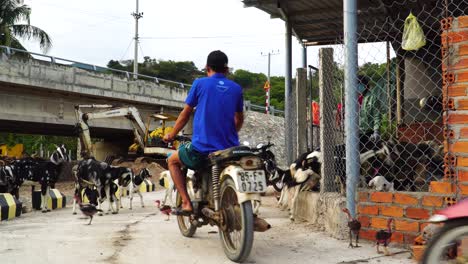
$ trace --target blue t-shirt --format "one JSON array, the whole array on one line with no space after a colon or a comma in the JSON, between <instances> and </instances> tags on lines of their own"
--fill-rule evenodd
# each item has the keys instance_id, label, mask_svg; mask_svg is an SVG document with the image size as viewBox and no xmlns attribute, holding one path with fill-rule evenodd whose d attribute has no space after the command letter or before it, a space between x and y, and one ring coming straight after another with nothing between
<instances>
[{"instance_id":1,"label":"blue t-shirt","mask_svg":"<svg viewBox=\"0 0 468 264\"><path fill-rule=\"evenodd\" d=\"M185 103L192 107L196 107L193 124L192 146L198 151L205 154L239 145L239 140L235 125L234 117L236 112L243 112L243 97L242 88L236 83L226 78L224 74L217 73L209 77L201 78L194 81Z\"/></svg>"}]
</instances>

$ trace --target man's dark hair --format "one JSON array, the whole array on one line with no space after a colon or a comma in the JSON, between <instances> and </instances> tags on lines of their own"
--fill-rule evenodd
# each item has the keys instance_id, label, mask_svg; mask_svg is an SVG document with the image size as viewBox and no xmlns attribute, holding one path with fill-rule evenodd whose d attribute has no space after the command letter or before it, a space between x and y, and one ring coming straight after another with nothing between
<instances>
[{"instance_id":1,"label":"man's dark hair","mask_svg":"<svg viewBox=\"0 0 468 264\"><path fill-rule=\"evenodd\" d=\"M218 73L225 73L228 69L228 58L226 54L219 50L215 50L217 51L212 51L208 56L206 65L212 69L214 71Z\"/></svg>"}]
</instances>

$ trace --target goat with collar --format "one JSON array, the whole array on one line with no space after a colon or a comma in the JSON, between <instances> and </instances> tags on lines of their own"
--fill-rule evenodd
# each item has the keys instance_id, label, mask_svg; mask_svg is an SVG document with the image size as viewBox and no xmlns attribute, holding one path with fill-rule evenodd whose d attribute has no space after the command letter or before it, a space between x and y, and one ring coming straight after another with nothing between
<instances>
[{"instance_id":1,"label":"goat with collar","mask_svg":"<svg viewBox=\"0 0 468 264\"><path fill-rule=\"evenodd\" d=\"M143 196L140 191L140 185L147 179L151 177L150 171L146 168L142 168L138 174L130 173L132 174L125 173L120 177L117 184L120 188L120 195L119 200L120 208L123 208L122 203L121 196L128 190L129 194L130 204L129 209L132 210L133 193L137 193L139 195L142 208L144 208Z\"/></svg>"}]
</instances>

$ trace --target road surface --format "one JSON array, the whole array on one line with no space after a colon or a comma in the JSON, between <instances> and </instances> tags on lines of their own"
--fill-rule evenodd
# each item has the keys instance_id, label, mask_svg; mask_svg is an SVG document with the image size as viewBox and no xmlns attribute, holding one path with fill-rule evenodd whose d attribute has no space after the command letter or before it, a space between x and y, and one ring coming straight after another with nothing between
<instances>
[{"instance_id":1,"label":"road surface","mask_svg":"<svg viewBox=\"0 0 468 264\"><path fill-rule=\"evenodd\" d=\"M154 204L154 200L162 198L163 192L144 193L146 207L142 209L138 199L134 199L133 211L128 209L128 199L124 199L124 208L116 215L95 216L92 226L85 225L89 221L80 215L72 215L71 208L62 209L44 214L40 212L29 213L11 221L0 222L0 263L51 263L69 264L76 263L193 263L208 264L231 263L224 255L216 228L206 227L198 229L194 238L183 238L179 233L175 217L171 216L170 221L165 221L166 217L160 214ZM349 250L347 241L342 241L331 238L321 232L317 232L303 223L290 223L286 213L276 208L272 197L266 197L260 213L274 227L265 233L256 233L253 250L249 258L248 263L376 263L415 263L408 259L409 252L387 257L376 254L375 249L370 243L362 243L362 247ZM392 249L393 253L402 249ZM103 209L108 209L105 203Z\"/></svg>"}]
</instances>

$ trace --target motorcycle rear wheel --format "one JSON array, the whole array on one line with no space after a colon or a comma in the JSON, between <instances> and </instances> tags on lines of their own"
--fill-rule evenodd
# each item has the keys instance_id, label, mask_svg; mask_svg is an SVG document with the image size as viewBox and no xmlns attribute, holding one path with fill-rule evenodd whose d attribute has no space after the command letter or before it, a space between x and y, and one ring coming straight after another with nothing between
<instances>
[{"instance_id":1,"label":"motorcycle rear wheel","mask_svg":"<svg viewBox=\"0 0 468 264\"><path fill-rule=\"evenodd\" d=\"M197 229L197 226L192 224L189 216L186 216L178 215L177 218L179 229L182 235L186 237L193 237ZM182 199L179 193L177 191L176 193L176 207L178 208L180 207L182 203Z\"/></svg>"},{"instance_id":2,"label":"motorcycle rear wheel","mask_svg":"<svg viewBox=\"0 0 468 264\"><path fill-rule=\"evenodd\" d=\"M445 223L444 225L436 235L431 239L424 252L421 264L434 264L445 263L441 261L446 255L448 249L452 246L456 246L456 242L459 238L464 236L468 236L468 219L461 219L457 220L453 220Z\"/></svg>"},{"instance_id":3,"label":"motorcycle rear wheel","mask_svg":"<svg viewBox=\"0 0 468 264\"><path fill-rule=\"evenodd\" d=\"M220 226L219 231L224 251L227 257L232 261L240 263L246 260L250 254L253 245L254 233L254 223L252 205L251 201L247 201L241 204L238 201L236 188L233 179L229 177L222 182L220 190L220 203L221 209L226 217L226 228L224 231Z\"/></svg>"}]
</instances>

